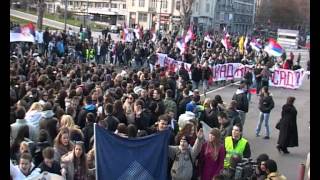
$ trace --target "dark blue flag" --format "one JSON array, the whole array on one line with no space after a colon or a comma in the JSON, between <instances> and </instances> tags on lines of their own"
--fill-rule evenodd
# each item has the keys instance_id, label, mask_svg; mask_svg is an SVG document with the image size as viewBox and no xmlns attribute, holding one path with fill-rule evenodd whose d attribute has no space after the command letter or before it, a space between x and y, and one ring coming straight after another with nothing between
<instances>
[{"instance_id":1,"label":"dark blue flag","mask_svg":"<svg viewBox=\"0 0 320 180\"><path fill-rule=\"evenodd\" d=\"M95 124L95 134L96 166L96 176L98 180L167 180L168 144L170 130L163 131L156 134L138 138L124 138L114 134L111 132Z\"/></svg>"}]
</instances>

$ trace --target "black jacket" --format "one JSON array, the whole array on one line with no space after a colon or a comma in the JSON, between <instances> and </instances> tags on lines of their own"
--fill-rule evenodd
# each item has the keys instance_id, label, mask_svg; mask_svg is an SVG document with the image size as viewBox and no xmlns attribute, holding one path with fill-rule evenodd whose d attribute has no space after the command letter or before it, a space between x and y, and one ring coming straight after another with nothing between
<instances>
[{"instance_id":1,"label":"black jacket","mask_svg":"<svg viewBox=\"0 0 320 180\"><path fill-rule=\"evenodd\" d=\"M158 100L155 100L153 99L150 104L149 108L151 111L151 112L155 114L156 118L157 118L161 115L165 113L165 108L164 103L162 99ZM158 110L157 108L158 106Z\"/></svg>"},{"instance_id":2,"label":"black jacket","mask_svg":"<svg viewBox=\"0 0 320 180\"><path fill-rule=\"evenodd\" d=\"M218 118L218 116L217 118L219 112L217 108L212 109L210 108L206 108L204 114L204 122L212 128L217 127L219 127Z\"/></svg>"},{"instance_id":3,"label":"black jacket","mask_svg":"<svg viewBox=\"0 0 320 180\"><path fill-rule=\"evenodd\" d=\"M191 97L187 96L189 97L185 97L179 102L178 107L178 112L177 116L178 118L181 114L185 113L186 109L186 105L191 101Z\"/></svg>"},{"instance_id":4,"label":"black jacket","mask_svg":"<svg viewBox=\"0 0 320 180\"><path fill-rule=\"evenodd\" d=\"M141 112L139 119L137 116L135 119L135 124L138 130L147 130L147 128L151 126L154 121L152 117L152 115L150 111L148 110L143 110L142 113Z\"/></svg>"},{"instance_id":5,"label":"black jacket","mask_svg":"<svg viewBox=\"0 0 320 180\"><path fill-rule=\"evenodd\" d=\"M237 91L233 96L232 100L236 100L237 102L237 110L240 110L245 112L246 113L248 112L249 104L247 96L247 91L245 90L237 89Z\"/></svg>"},{"instance_id":6,"label":"black jacket","mask_svg":"<svg viewBox=\"0 0 320 180\"><path fill-rule=\"evenodd\" d=\"M85 152L87 153L90 149L89 150L90 140L94 133L94 130L93 123L88 123L82 130L84 136L84 140Z\"/></svg>"},{"instance_id":7,"label":"black jacket","mask_svg":"<svg viewBox=\"0 0 320 180\"><path fill-rule=\"evenodd\" d=\"M274 102L272 96L268 95L270 96L265 96L261 95L260 97L259 104L259 110L264 113L270 113L271 111L274 107Z\"/></svg>"},{"instance_id":8,"label":"black jacket","mask_svg":"<svg viewBox=\"0 0 320 180\"><path fill-rule=\"evenodd\" d=\"M191 76L193 81L199 82L201 80L202 76L202 72L200 68L195 67L191 66Z\"/></svg>"},{"instance_id":9,"label":"black jacket","mask_svg":"<svg viewBox=\"0 0 320 180\"><path fill-rule=\"evenodd\" d=\"M208 66L207 68L203 67L202 70L202 80L210 80L208 79L212 76L212 72L210 68Z\"/></svg>"},{"instance_id":10,"label":"black jacket","mask_svg":"<svg viewBox=\"0 0 320 180\"><path fill-rule=\"evenodd\" d=\"M189 81L190 77L189 78L189 74L187 70L183 68L180 68L178 73L179 77L180 75L184 81Z\"/></svg>"},{"instance_id":11,"label":"black jacket","mask_svg":"<svg viewBox=\"0 0 320 180\"><path fill-rule=\"evenodd\" d=\"M106 115L106 118L103 120L107 122L108 126L108 127L107 129L113 132L116 130L119 123L119 120L114 116L110 115Z\"/></svg>"},{"instance_id":12,"label":"black jacket","mask_svg":"<svg viewBox=\"0 0 320 180\"><path fill-rule=\"evenodd\" d=\"M297 112L296 108L292 105L289 105L285 104L282 108L280 124L280 131L278 141L279 146L283 148L288 147L294 147L298 146L298 139L297 120Z\"/></svg>"},{"instance_id":13,"label":"black jacket","mask_svg":"<svg viewBox=\"0 0 320 180\"><path fill-rule=\"evenodd\" d=\"M41 173L45 171L47 171L47 172L56 174L61 175L61 168L60 164L56 161L55 162L54 160L51 168L47 166L44 162L40 162L42 163L37 167L40 168L41 172Z\"/></svg>"},{"instance_id":14,"label":"black jacket","mask_svg":"<svg viewBox=\"0 0 320 180\"><path fill-rule=\"evenodd\" d=\"M227 114L227 118L229 119L231 124L234 125L238 123L241 123L241 120L238 112L234 110L230 109L227 109L226 114Z\"/></svg>"}]
</instances>

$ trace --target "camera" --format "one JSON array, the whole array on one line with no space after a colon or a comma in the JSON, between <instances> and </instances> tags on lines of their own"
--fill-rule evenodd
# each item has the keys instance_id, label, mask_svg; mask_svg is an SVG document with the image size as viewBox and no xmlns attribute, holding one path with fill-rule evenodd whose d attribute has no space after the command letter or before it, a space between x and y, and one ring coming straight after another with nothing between
<instances>
[{"instance_id":1,"label":"camera","mask_svg":"<svg viewBox=\"0 0 320 180\"><path fill-rule=\"evenodd\" d=\"M257 163L251 159L249 158L243 158L237 165L235 170L235 174L234 179L237 180L249 180L252 176L254 173L257 166Z\"/></svg>"}]
</instances>

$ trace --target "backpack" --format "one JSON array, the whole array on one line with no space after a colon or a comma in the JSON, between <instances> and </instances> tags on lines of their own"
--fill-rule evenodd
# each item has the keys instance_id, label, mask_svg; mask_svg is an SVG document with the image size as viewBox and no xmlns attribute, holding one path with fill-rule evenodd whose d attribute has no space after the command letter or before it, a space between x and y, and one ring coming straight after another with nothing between
<instances>
[{"instance_id":1,"label":"backpack","mask_svg":"<svg viewBox=\"0 0 320 180\"><path fill-rule=\"evenodd\" d=\"M175 169L173 168L176 167L178 167L176 166L175 166L175 162L179 161L179 159L177 159L177 155L181 153L181 152L179 149L178 151L175 155L173 159L173 165L172 163L171 173L172 177L178 177L180 180L182 175L183 176L186 173L183 171L187 170L179 167ZM195 164L192 159L191 153L189 149L188 151L188 155L192 165L192 173L191 180L197 180L197 176ZM183 163L178 164L178 166L181 165ZM179 171L176 171L177 170Z\"/></svg>"}]
</instances>

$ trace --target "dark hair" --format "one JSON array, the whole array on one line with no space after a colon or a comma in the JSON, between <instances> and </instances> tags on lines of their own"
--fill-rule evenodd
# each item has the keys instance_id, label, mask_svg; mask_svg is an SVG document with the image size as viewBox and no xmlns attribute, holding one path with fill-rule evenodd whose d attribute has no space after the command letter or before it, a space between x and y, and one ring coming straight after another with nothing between
<instances>
[{"instance_id":1,"label":"dark hair","mask_svg":"<svg viewBox=\"0 0 320 180\"><path fill-rule=\"evenodd\" d=\"M171 89L167 89L169 90L166 90L166 96L171 97L169 98L173 98L173 91Z\"/></svg>"},{"instance_id":2,"label":"dark hair","mask_svg":"<svg viewBox=\"0 0 320 180\"><path fill-rule=\"evenodd\" d=\"M238 127L240 131L241 133L243 129L243 128L241 123L237 123L233 125L237 127Z\"/></svg>"},{"instance_id":3,"label":"dark hair","mask_svg":"<svg viewBox=\"0 0 320 180\"><path fill-rule=\"evenodd\" d=\"M74 147L74 151L77 145L80 146L81 146L82 150L82 153L80 157L80 173L85 176L88 175L88 167L85 151L84 142L82 141L76 141ZM76 163L76 158L73 159L74 163ZM74 156L75 158L75 154L73 154Z\"/></svg>"},{"instance_id":4,"label":"dark hair","mask_svg":"<svg viewBox=\"0 0 320 180\"><path fill-rule=\"evenodd\" d=\"M266 161L265 165L267 170L269 170L270 173L275 172L277 172L277 165L275 161L271 159L270 159Z\"/></svg>"},{"instance_id":5,"label":"dark hair","mask_svg":"<svg viewBox=\"0 0 320 180\"><path fill-rule=\"evenodd\" d=\"M225 118L227 119L227 114L223 111L222 111L218 113L218 117Z\"/></svg>"},{"instance_id":6,"label":"dark hair","mask_svg":"<svg viewBox=\"0 0 320 180\"><path fill-rule=\"evenodd\" d=\"M49 146L50 147L46 147L42 152L43 160L45 158L49 159L53 159L54 157L54 149L53 148Z\"/></svg>"},{"instance_id":7,"label":"dark hair","mask_svg":"<svg viewBox=\"0 0 320 180\"><path fill-rule=\"evenodd\" d=\"M186 89L183 89L183 94L187 95L188 97L189 93L189 89L188 88L184 88Z\"/></svg>"},{"instance_id":8,"label":"dark hair","mask_svg":"<svg viewBox=\"0 0 320 180\"><path fill-rule=\"evenodd\" d=\"M124 113L123 106L123 104L121 100L116 100L113 105L113 114L117 114L118 112L123 113Z\"/></svg>"},{"instance_id":9,"label":"dark hair","mask_svg":"<svg viewBox=\"0 0 320 180\"><path fill-rule=\"evenodd\" d=\"M16 118L19 119L24 119L25 117L26 111L24 107L20 107L20 106L16 109L15 114Z\"/></svg>"},{"instance_id":10,"label":"dark hair","mask_svg":"<svg viewBox=\"0 0 320 180\"><path fill-rule=\"evenodd\" d=\"M141 106L141 108L144 108L144 102L140 99L139 99L135 101L135 105L137 106Z\"/></svg>"},{"instance_id":11,"label":"dark hair","mask_svg":"<svg viewBox=\"0 0 320 180\"><path fill-rule=\"evenodd\" d=\"M128 137L136 137L137 135L137 129L135 125L133 124L129 124L127 128L128 130Z\"/></svg>"},{"instance_id":12,"label":"dark hair","mask_svg":"<svg viewBox=\"0 0 320 180\"><path fill-rule=\"evenodd\" d=\"M285 104L292 105L293 105L295 100L295 97L289 96L287 99L287 103Z\"/></svg>"},{"instance_id":13,"label":"dark hair","mask_svg":"<svg viewBox=\"0 0 320 180\"><path fill-rule=\"evenodd\" d=\"M44 129L40 129L38 138L38 142L42 142L49 141L49 135L48 131Z\"/></svg>"},{"instance_id":14,"label":"dark hair","mask_svg":"<svg viewBox=\"0 0 320 180\"><path fill-rule=\"evenodd\" d=\"M214 99L219 103L223 103L223 101L220 95L216 95Z\"/></svg>"},{"instance_id":15,"label":"dark hair","mask_svg":"<svg viewBox=\"0 0 320 180\"><path fill-rule=\"evenodd\" d=\"M218 106L218 102L216 100L212 99L210 102L210 104L211 106L216 108Z\"/></svg>"},{"instance_id":16,"label":"dark hair","mask_svg":"<svg viewBox=\"0 0 320 180\"><path fill-rule=\"evenodd\" d=\"M126 125L123 123L119 123L117 127L118 132L120 133L127 134L128 133L128 129Z\"/></svg>"},{"instance_id":17,"label":"dark hair","mask_svg":"<svg viewBox=\"0 0 320 180\"><path fill-rule=\"evenodd\" d=\"M267 154L263 153L264 154L261 154L257 157L256 162L257 160L257 164L259 164L263 161L265 161L269 160L269 156Z\"/></svg>"},{"instance_id":18,"label":"dark hair","mask_svg":"<svg viewBox=\"0 0 320 180\"><path fill-rule=\"evenodd\" d=\"M88 114L87 112L86 118L88 122L95 122L95 115L93 113L89 112Z\"/></svg>"},{"instance_id":19,"label":"dark hair","mask_svg":"<svg viewBox=\"0 0 320 180\"><path fill-rule=\"evenodd\" d=\"M162 120L166 120L164 121L169 122L170 118L167 114L163 114L158 117L158 121Z\"/></svg>"},{"instance_id":20,"label":"dark hair","mask_svg":"<svg viewBox=\"0 0 320 180\"><path fill-rule=\"evenodd\" d=\"M105 111L109 114L112 114L113 110L113 105L111 103L107 103L105 107Z\"/></svg>"}]
</instances>

